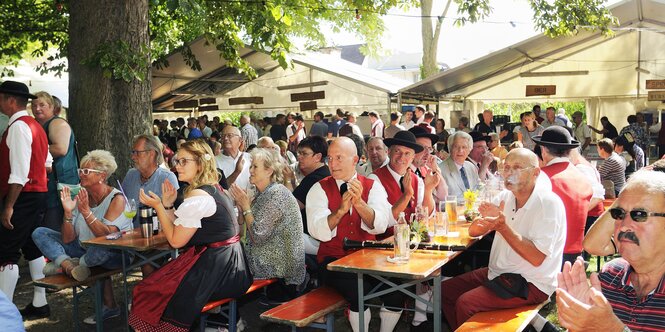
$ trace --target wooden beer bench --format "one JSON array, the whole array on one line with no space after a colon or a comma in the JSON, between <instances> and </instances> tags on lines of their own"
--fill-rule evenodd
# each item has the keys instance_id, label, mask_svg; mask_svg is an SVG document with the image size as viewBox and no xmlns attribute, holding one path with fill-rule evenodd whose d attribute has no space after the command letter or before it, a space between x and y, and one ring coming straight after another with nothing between
<instances>
[{"instance_id":1,"label":"wooden beer bench","mask_svg":"<svg viewBox=\"0 0 665 332\"><path fill-rule=\"evenodd\" d=\"M206 327L209 311L215 308L228 304L228 313L221 312L222 315L228 318L228 332L235 332L237 327L237 298L227 298L223 299L212 301L206 304L201 311L200 324L200 331L204 332ZM278 281L275 279L256 279L246 292L245 295L266 287Z\"/></svg>"},{"instance_id":2,"label":"wooden beer bench","mask_svg":"<svg viewBox=\"0 0 665 332\"><path fill-rule=\"evenodd\" d=\"M334 312L338 309L346 306L347 302L342 296L333 289L328 287L320 287L295 299L264 312L260 317L264 320L293 326L291 331L297 331L298 328L309 327L324 329L329 332L334 331ZM325 316L325 323L320 323L315 321Z\"/></svg>"},{"instance_id":3,"label":"wooden beer bench","mask_svg":"<svg viewBox=\"0 0 665 332\"><path fill-rule=\"evenodd\" d=\"M79 330L78 308L79 298L84 295L91 292L93 293L94 300L96 331L103 331L103 321L102 317L103 305L103 280L116 274L120 274L123 270L119 269L109 270L98 267L92 267L90 276L85 280L80 282L64 274L59 274L46 277L33 282L33 286L42 287L57 292L68 288L72 288L73 296L73 313L74 327L75 331Z\"/></svg>"},{"instance_id":4,"label":"wooden beer bench","mask_svg":"<svg viewBox=\"0 0 665 332\"><path fill-rule=\"evenodd\" d=\"M514 332L523 331L543 306L549 302L549 299L539 304L535 304L514 308L497 310L477 313L458 328L455 332L474 332L481 331L504 332Z\"/></svg>"}]
</instances>

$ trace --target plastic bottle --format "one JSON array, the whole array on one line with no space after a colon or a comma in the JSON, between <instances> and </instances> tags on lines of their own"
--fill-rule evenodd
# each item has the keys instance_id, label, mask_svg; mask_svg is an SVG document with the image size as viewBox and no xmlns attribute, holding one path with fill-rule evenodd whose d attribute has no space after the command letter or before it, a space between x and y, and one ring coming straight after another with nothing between
<instances>
[{"instance_id":1,"label":"plastic bottle","mask_svg":"<svg viewBox=\"0 0 665 332\"><path fill-rule=\"evenodd\" d=\"M400 261L408 262L410 251L409 245L410 243L410 231L408 223L406 221L404 212L401 212L397 221L397 223L394 227L394 259Z\"/></svg>"}]
</instances>

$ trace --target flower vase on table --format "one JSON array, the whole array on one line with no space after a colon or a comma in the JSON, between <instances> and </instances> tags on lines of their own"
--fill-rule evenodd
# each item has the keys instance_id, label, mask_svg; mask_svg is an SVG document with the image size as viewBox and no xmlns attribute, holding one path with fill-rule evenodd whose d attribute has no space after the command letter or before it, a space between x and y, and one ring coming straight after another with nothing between
<instances>
[{"instance_id":1,"label":"flower vase on table","mask_svg":"<svg viewBox=\"0 0 665 332\"><path fill-rule=\"evenodd\" d=\"M473 190L468 189L464 192L463 196L465 201L464 203L465 209L464 213L465 219L469 222L473 221L474 218L479 215L476 204L478 196L478 192Z\"/></svg>"}]
</instances>

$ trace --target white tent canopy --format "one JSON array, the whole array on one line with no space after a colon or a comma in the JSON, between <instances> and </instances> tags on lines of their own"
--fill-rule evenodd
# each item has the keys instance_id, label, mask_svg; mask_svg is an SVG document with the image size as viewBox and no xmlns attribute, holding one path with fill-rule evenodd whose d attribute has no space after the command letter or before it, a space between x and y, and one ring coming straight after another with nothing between
<instances>
[{"instance_id":1,"label":"white tent canopy","mask_svg":"<svg viewBox=\"0 0 665 332\"><path fill-rule=\"evenodd\" d=\"M607 38L597 33L583 32L571 37L550 38L542 34L404 88L400 92L404 98L436 98L440 100L464 100L464 109L471 114L481 112L485 102L516 102L531 101L545 104L549 101L585 101L590 122L597 125L601 115L606 115L613 122L620 125L624 123L626 115L645 109L658 109L662 102L647 102L645 81L649 79L665 79L665 0L626 0L613 5L610 9L620 22L614 37ZM525 97L526 85L556 85L556 95Z\"/></svg>"}]
</instances>

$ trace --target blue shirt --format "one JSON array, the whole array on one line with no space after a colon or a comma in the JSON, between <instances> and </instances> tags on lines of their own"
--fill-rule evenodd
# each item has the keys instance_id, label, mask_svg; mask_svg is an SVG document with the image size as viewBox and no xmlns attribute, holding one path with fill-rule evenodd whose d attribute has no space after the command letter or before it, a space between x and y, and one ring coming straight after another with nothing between
<instances>
[{"instance_id":1,"label":"blue shirt","mask_svg":"<svg viewBox=\"0 0 665 332\"><path fill-rule=\"evenodd\" d=\"M17 308L6 296L3 292L0 292L0 325L4 331L23 332L25 331L22 319L20 314Z\"/></svg>"},{"instance_id":2,"label":"blue shirt","mask_svg":"<svg viewBox=\"0 0 665 332\"><path fill-rule=\"evenodd\" d=\"M328 132L333 134L332 135L332 136L337 137L339 133L339 129L344 125L346 124L346 121L342 119L335 121L331 121L328 125Z\"/></svg>"},{"instance_id":3,"label":"blue shirt","mask_svg":"<svg viewBox=\"0 0 665 332\"><path fill-rule=\"evenodd\" d=\"M310 136L320 136L325 138L327 137L328 129L328 125L323 122L324 121L320 121L318 122L314 122L310 130Z\"/></svg>"},{"instance_id":4,"label":"blue shirt","mask_svg":"<svg viewBox=\"0 0 665 332\"><path fill-rule=\"evenodd\" d=\"M137 169L133 168L128 171L122 183L123 189L128 199L134 199L139 205L139 192L142 187L147 195L150 190L161 197L162 195L161 186L164 181L168 179L177 190L179 187L177 179L174 173L161 167L158 167L151 177L145 183L141 183L141 178L140 173ZM133 222L134 228L139 227L138 214L134 217Z\"/></svg>"},{"instance_id":5,"label":"blue shirt","mask_svg":"<svg viewBox=\"0 0 665 332\"><path fill-rule=\"evenodd\" d=\"M194 128L190 130L190 131L187 138L189 140L203 137L203 134L200 129L196 128Z\"/></svg>"}]
</instances>

